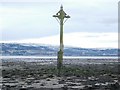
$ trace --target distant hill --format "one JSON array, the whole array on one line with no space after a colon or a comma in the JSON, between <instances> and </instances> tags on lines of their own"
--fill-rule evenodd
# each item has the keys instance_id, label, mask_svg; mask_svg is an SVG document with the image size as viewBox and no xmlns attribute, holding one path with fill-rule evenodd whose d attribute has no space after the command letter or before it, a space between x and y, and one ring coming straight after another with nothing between
<instances>
[{"instance_id":1,"label":"distant hill","mask_svg":"<svg viewBox=\"0 0 120 90\"><path fill-rule=\"evenodd\" d=\"M9 43L3 43L0 45L0 49L1 47L2 49L0 52L0 54L1 52L3 56L19 56L17 55L24 56L56 56L59 49L58 46L43 45L31 44L25 44ZM64 50L64 55L67 56L117 56L118 54L118 50L116 49L95 49L83 48L69 47L65 47Z\"/></svg>"}]
</instances>

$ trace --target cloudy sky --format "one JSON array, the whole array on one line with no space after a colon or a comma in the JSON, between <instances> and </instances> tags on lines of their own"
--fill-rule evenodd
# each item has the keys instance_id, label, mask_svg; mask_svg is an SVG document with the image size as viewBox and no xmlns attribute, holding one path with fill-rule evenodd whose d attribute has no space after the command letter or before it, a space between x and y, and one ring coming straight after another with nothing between
<instances>
[{"instance_id":1,"label":"cloudy sky","mask_svg":"<svg viewBox=\"0 0 120 90\"><path fill-rule=\"evenodd\" d=\"M61 4L62 4L66 13L71 16L71 18L67 20L67 21L64 26L64 45L71 46L94 48L117 48L118 44L118 28L117 24L118 14L118 1L120 0L1 0L0 3L0 27L1 37L0 42L11 42L32 43L39 43L44 44L59 45L59 25L55 18L51 17L59 11Z\"/></svg>"}]
</instances>

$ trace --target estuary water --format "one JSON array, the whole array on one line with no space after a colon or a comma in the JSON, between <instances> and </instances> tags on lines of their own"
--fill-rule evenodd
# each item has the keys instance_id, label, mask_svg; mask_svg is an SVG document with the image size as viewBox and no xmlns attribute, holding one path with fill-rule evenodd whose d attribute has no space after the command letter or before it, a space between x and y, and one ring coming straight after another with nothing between
<instances>
[{"instance_id":1,"label":"estuary water","mask_svg":"<svg viewBox=\"0 0 120 90\"><path fill-rule=\"evenodd\" d=\"M118 56L63 56L64 59L118 59ZM20 59L25 58L34 58L32 59L37 58L41 58L46 59L44 58L48 59L53 58L53 59L57 59L57 56L1 56L0 59L13 58L22 58Z\"/></svg>"}]
</instances>

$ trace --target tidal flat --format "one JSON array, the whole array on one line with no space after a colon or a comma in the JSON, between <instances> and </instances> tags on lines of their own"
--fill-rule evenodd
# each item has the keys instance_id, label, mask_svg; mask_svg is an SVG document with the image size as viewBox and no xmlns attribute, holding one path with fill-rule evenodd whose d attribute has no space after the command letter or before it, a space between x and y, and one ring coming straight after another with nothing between
<instances>
[{"instance_id":1,"label":"tidal flat","mask_svg":"<svg viewBox=\"0 0 120 90\"><path fill-rule=\"evenodd\" d=\"M57 61L55 60L42 60L42 61L38 59L33 59L27 58L29 59L24 59L10 58L12 59L6 58L8 59L2 59L2 73L0 85L1 85L2 90L118 90L120 89L120 85L119 78L120 80L119 67L119 62L116 62L119 60L113 59L84 59L80 60L76 59L71 60L64 60L63 65L61 72L61 75L58 75L57 65ZM29 60L29 62L26 62L26 60Z\"/></svg>"}]
</instances>

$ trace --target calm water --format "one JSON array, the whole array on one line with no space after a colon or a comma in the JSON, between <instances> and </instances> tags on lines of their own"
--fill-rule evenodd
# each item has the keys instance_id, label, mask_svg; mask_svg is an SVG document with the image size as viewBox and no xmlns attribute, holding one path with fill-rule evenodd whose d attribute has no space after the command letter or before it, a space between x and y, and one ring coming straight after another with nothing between
<instances>
[{"instance_id":1,"label":"calm water","mask_svg":"<svg viewBox=\"0 0 120 90\"><path fill-rule=\"evenodd\" d=\"M64 56L64 59L118 59L118 57L116 56ZM32 59L37 58L41 58L46 59L44 58L49 59L50 58L57 59L57 55L56 57L54 56L50 57L52 56L1 56L0 59L13 58L34 58Z\"/></svg>"}]
</instances>

